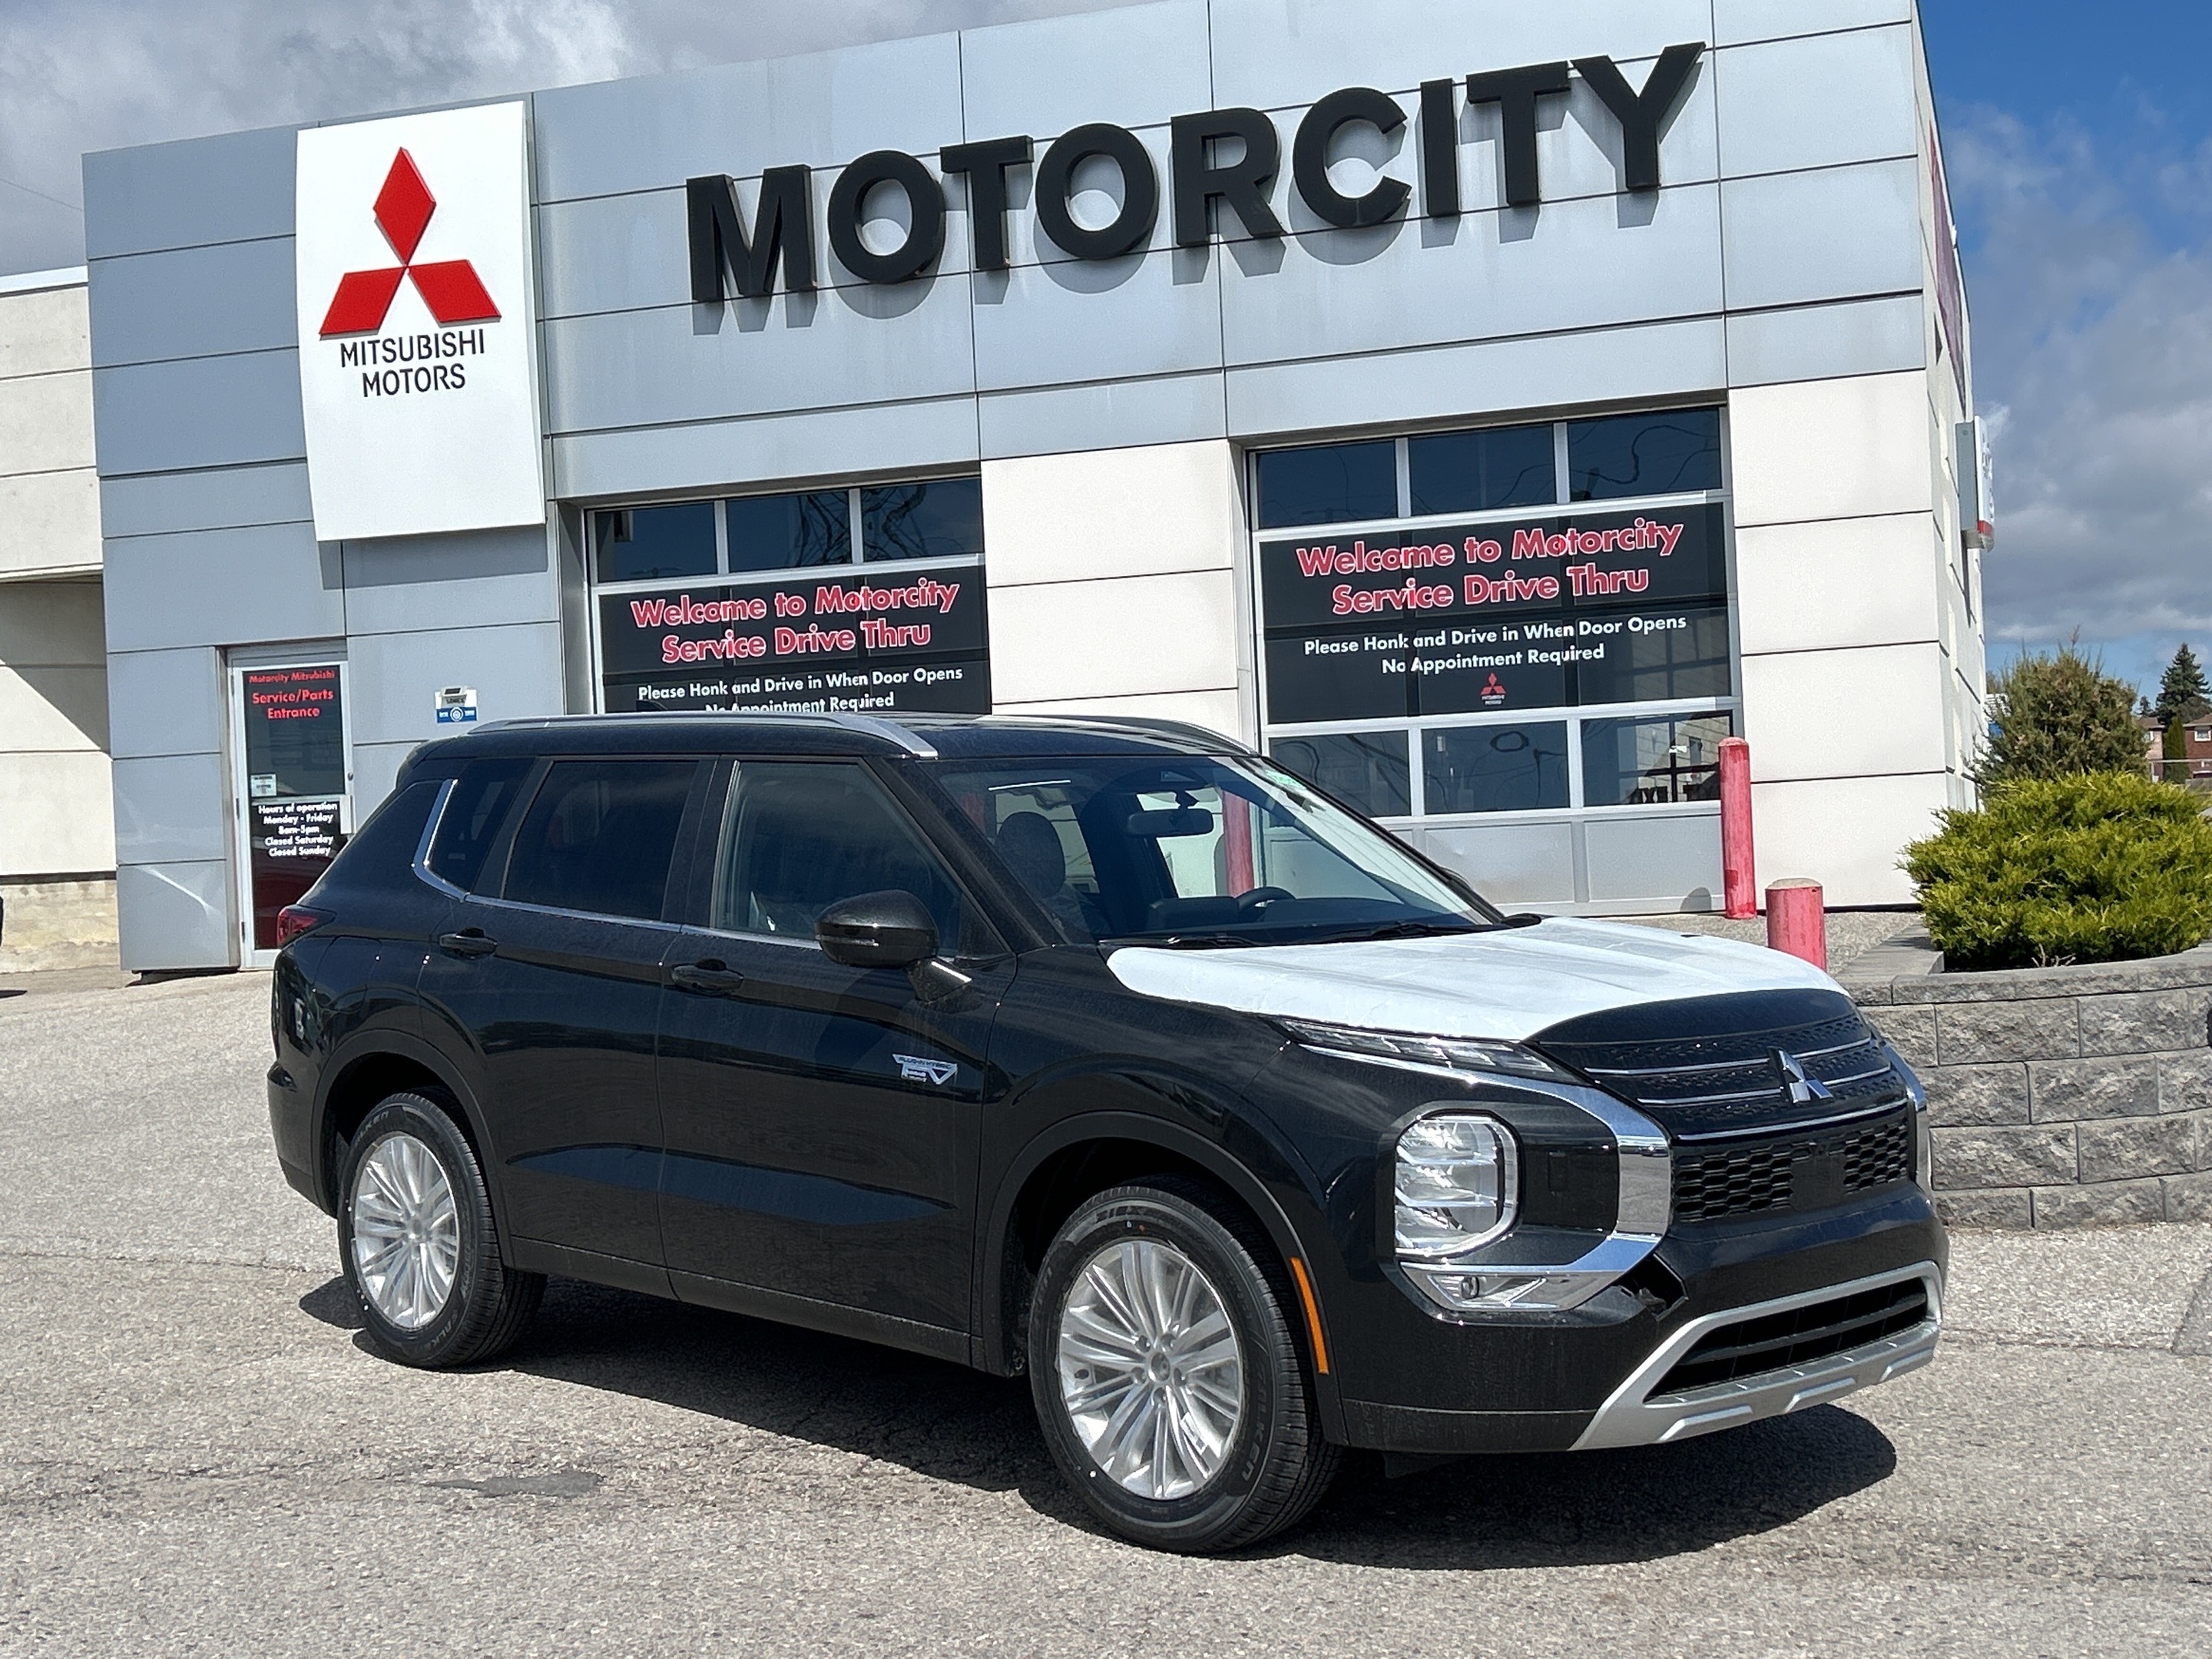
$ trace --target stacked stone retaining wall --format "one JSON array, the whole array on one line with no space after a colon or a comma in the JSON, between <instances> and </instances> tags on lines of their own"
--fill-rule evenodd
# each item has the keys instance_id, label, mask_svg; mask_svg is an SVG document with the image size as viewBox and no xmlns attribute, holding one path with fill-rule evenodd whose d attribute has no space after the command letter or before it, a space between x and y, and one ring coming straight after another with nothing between
<instances>
[{"instance_id":1,"label":"stacked stone retaining wall","mask_svg":"<svg viewBox=\"0 0 2212 1659\"><path fill-rule=\"evenodd\" d=\"M2212 1220L2212 947L2140 963L1948 975L1924 936L1897 941L1850 964L1844 985L1921 1076L1929 1089L1937 1201L1948 1221L1973 1226L2057 1228L2164 1220Z\"/></svg>"}]
</instances>

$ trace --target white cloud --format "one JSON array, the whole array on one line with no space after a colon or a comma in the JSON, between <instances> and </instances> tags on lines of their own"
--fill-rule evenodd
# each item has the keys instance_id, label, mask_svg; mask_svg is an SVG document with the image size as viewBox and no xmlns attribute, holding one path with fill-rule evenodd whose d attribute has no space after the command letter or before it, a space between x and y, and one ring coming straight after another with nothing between
<instances>
[{"instance_id":1,"label":"white cloud","mask_svg":"<svg viewBox=\"0 0 2212 1659\"><path fill-rule=\"evenodd\" d=\"M1990 632L2002 640L2112 641L2131 664L2185 635L2212 635L2212 271L2202 183L2212 167L2212 147L2189 155L2143 153L2063 122L2036 128L1990 110L1973 110L1951 126L1947 146L1964 216L1979 228L1972 277L1978 391L1984 408L2002 410L1998 464L1999 543L1985 565Z\"/></svg>"},{"instance_id":2,"label":"white cloud","mask_svg":"<svg viewBox=\"0 0 2212 1659\"><path fill-rule=\"evenodd\" d=\"M315 118L325 118L722 61L732 61L1089 8L1097 0L855 0L801 7L761 0L0 0L0 272L75 264L82 258L82 219L70 206L81 199L79 155L86 151Z\"/></svg>"}]
</instances>

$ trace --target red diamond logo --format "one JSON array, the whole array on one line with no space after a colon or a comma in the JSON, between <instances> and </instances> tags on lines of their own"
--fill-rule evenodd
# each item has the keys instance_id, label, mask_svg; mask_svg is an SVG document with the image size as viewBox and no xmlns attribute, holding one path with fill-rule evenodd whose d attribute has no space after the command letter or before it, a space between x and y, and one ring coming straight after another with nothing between
<instances>
[{"instance_id":1,"label":"red diamond logo","mask_svg":"<svg viewBox=\"0 0 2212 1659\"><path fill-rule=\"evenodd\" d=\"M463 258L416 266L411 261L438 204L411 155L404 147L398 150L374 204L374 217L401 263L398 266L343 274L319 331L321 337L378 331L384 323L403 279L410 279L435 320L443 326L496 319L501 315L470 262Z\"/></svg>"}]
</instances>

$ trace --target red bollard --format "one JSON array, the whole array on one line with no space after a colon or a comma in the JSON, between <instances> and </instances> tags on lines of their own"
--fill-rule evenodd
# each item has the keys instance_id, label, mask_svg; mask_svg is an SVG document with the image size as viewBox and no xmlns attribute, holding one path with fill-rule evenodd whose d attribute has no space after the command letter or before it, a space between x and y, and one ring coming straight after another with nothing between
<instances>
[{"instance_id":1,"label":"red bollard","mask_svg":"<svg viewBox=\"0 0 2212 1659\"><path fill-rule=\"evenodd\" d=\"M1758 906L1753 845L1749 744L1741 738L1728 738L1720 744L1719 767L1725 915L1731 919L1744 920L1757 916Z\"/></svg>"},{"instance_id":2,"label":"red bollard","mask_svg":"<svg viewBox=\"0 0 2212 1659\"><path fill-rule=\"evenodd\" d=\"M1820 883L1802 878L1778 881L1766 890L1768 947L1799 957L1826 972L1827 963L1825 927L1824 891Z\"/></svg>"}]
</instances>

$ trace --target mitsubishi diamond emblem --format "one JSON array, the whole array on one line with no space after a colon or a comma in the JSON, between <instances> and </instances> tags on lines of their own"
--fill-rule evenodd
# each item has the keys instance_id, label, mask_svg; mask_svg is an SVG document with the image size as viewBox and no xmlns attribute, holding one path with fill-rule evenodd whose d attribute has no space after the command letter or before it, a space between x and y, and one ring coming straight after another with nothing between
<instances>
[{"instance_id":1,"label":"mitsubishi diamond emblem","mask_svg":"<svg viewBox=\"0 0 2212 1659\"><path fill-rule=\"evenodd\" d=\"M941 1087L951 1082L958 1069L955 1062L895 1054L892 1057L898 1064L902 1080L927 1083Z\"/></svg>"},{"instance_id":2,"label":"mitsubishi diamond emblem","mask_svg":"<svg viewBox=\"0 0 2212 1659\"><path fill-rule=\"evenodd\" d=\"M1771 1057L1783 1090L1791 1105L1803 1105L1833 1099L1832 1091L1818 1079L1808 1075L1798 1056L1776 1049Z\"/></svg>"}]
</instances>

